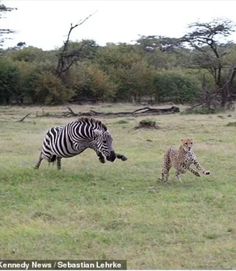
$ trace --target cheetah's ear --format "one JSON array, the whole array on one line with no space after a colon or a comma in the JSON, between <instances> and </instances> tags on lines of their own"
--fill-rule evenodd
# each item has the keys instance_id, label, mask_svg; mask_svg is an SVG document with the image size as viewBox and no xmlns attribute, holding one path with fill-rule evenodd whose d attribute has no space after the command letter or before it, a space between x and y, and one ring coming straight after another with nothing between
<instances>
[{"instance_id":1,"label":"cheetah's ear","mask_svg":"<svg viewBox=\"0 0 236 271\"><path fill-rule=\"evenodd\" d=\"M93 130L93 135L94 139L95 139L103 134L104 133L100 130L97 129Z\"/></svg>"}]
</instances>

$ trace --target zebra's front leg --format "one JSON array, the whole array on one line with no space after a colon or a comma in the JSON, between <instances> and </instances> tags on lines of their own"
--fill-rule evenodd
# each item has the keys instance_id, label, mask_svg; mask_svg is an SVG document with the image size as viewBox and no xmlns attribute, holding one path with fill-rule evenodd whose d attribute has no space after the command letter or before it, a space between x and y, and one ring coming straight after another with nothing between
<instances>
[{"instance_id":1,"label":"zebra's front leg","mask_svg":"<svg viewBox=\"0 0 236 271\"><path fill-rule=\"evenodd\" d=\"M57 159L57 169L60 170L61 168L61 159L63 158L60 157L55 158Z\"/></svg>"},{"instance_id":2,"label":"zebra's front leg","mask_svg":"<svg viewBox=\"0 0 236 271\"><path fill-rule=\"evenodd\" d=\"M35 169L39 169L41 163L43 159L42 156L42 152L40 152L39 160L38 161L34 168Z\"/></svg>"},{"instance_id":3,"label":"zebra's front leg","mask_svg":"<svg viewBox=\"0 0 236 271\"><path fill-rule=\"evenodd\" d=\"M99 161L102 163L105 163L105 159L102 153L100 152L96 152L98 157L99 157Z\"/></svg>"},{"instance_id":4,"label":"zebra's front leg","mask_svg":"<svg viewBox=\"0 0 236 271\"><path fill-rule=\"evenodd\" d=\"M210 171L206 170L200 165L198 161L195 160L193 163L197 169L203 173L205 175L210 175Z\"/></svg>"},{"instance_id":5,"label":"zebra's front leg","mask_svg":"<svg viewBox=\"0 0 236 271\"><path fill-rule=\"evenodd\" d=\"M125 156L121 154L116 153L116 158L122 160L122 161L126 161L128 158Z\"/></svg>"}]
</instances>

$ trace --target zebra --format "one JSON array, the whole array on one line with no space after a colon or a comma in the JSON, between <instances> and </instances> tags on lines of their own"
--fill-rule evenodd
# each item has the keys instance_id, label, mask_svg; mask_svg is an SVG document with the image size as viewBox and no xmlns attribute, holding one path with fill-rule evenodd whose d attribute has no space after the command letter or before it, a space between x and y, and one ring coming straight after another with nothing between
<instances>
[{"instance_id":1,"label":"zebra","mask_svg":"<svg viewBox=\"0 0 236 271\"><path fill-rule=\"evenodd\" d=\"M47 160L49 162L57 162L57 169L60 170L61 168L61 158L67 158L72 157L81 153L88 148L93 149L96 153L101 163L105 163L106 160L112 162L114 162L116 158L124 161L128 158L121 154L115 153L112 144L113 139L110 133L105 125L101 121L91 118L78 118L80 119L71 122L64 126L54 127L48 130L44 138L38 162L35 166L35 169L38 169L43 159Z\"/></svg>"}]
</instances>

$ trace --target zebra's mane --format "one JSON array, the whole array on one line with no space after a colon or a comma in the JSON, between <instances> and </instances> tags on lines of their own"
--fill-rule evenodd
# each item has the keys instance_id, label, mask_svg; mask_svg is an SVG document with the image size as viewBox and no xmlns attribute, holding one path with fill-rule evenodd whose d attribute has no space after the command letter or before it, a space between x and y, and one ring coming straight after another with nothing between
<instances>
[{"instance_id":1,"label":"zebra's mane","mask_svg":"<svg viewBox=\"0 0 236 271\"><path fill-rule=\"evenodd\" d=\"M102 129L105 131L107 131L107 128L105 124L104 124L99 120L97 120L93 118L82 117L77 120L79 122L83 122L96 124Z\"/></svg>"}]
</instances>

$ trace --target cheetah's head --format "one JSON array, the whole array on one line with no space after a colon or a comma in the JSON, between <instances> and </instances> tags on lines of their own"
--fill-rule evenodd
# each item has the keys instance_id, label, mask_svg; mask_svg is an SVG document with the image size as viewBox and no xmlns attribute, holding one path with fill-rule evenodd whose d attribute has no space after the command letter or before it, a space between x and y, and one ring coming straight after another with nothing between
<instances>
[{"instance_id":1,"label":"cheetah's head","mask_svg":"<svg viewBox=\"0 0 236 271\"><path fill-rule=\"evenodd\" d=\"M193 140L188 138L186 139L181 139L182 145L184 149L186 152L191 150L192 149L193 141Z\"/></svg>"}]
</instances>

